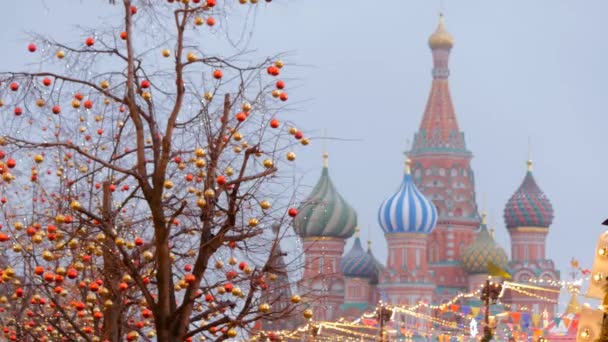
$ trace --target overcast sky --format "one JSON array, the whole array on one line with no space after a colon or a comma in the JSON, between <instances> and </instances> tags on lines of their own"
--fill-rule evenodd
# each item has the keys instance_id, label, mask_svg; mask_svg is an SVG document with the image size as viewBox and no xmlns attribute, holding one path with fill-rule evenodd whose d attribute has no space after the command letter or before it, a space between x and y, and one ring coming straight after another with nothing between
<instances>
[{"instance_id":1,"label":"overcast sky","mask_svg":"<svg viewBox=\"0 0 608 342\"><path fill-rule=\"evenodd\" d=\"M447 28L456 39L450 62L451 71L450 86L459 122L472 153L479 207L488 212L491 223L495 223L497 240L510 252L509 241L502 217L503 205L523 180L530 138L537 182L553 202L556 217L549 233L547 252L566 276L571 256L580 259L583 267L591 267L596 239L604 229L600 224L608 215L605 193L608 189L605 131L608 127L606 107L608 46L604 21L608 8L606 0L571 1L567 0L505 0L497 1L467 0L447 1L443 5ZM386 259L386 243L376 220L377 208L400 184L403 167L403 151L419 125L431 84L431 55L426 41L438 23L439 1L275 0L270 5L260 4L251 46L263 53L290 52L286 62L290 77L297 79L289 93L296 110L288 116L299 123L302 130L318 136L325 130L328 136L352 141L313 142L310 148L298 150L298 171L306 175L305 182L313 186L320 173L323 145L330 154L330 173L340 192L357 211L364 239L371 233L375 253L380 260ZM94 24L99 17L118 11L103 0L30 0L26 1L4 1L0 24L0 40L4 51L0 59L3 70L21 68L27 43L24 31L46 32L61 41L79 41L73 30L74 24Z\"/></svg>"}]
</instances>

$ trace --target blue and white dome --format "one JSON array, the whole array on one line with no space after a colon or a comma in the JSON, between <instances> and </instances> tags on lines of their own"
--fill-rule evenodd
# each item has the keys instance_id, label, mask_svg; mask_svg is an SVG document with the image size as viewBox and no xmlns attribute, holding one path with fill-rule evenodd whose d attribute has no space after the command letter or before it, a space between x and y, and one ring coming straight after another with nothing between
<instances>
[{"instance_id":1,"label":"blue and white dome","mask_svg":"<svg viewBox=\"0 0 608 342\"><path fill-rule=\"evenodd\" d=\"M438 216L437 210L434 204L429 200L418 190L413 181L410 172L410 160L406 161L406 170L403 181L399 190L383 202L378 212L378 217L379 223L385 234L400 233L419 233L428 234L433 230L436 224Z\"/></svg>"}]
</instances>

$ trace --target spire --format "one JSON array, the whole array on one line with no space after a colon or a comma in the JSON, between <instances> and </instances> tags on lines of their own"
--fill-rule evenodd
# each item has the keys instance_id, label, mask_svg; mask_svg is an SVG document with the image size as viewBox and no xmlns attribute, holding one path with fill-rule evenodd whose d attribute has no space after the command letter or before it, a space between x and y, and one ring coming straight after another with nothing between
<instances>
[{"instance_id":1,"label":"spire","mask_svg":"<svg viewBox=\"0 0 608 342\"><path fill-rule=\"evenodd\" d=\"M368 247L368 251L372 251L371 250L372 241L370 240L367 241Z\"/></svg>"},{"instance_id":2,"label":"spire","mask_svg":"<svg viewBox=\"0 0 608 342\"><path fill-rule=\"evenodd\" d=\"M408 158L406 158L405 167L405 173L406 175L410 175L411 173L411 160Z\"/></svg>"},{"instance_id":3,"label":"spire","mask_svg":"<svg viewBox=\"0 0 608 342\"><path fill-rule=\"evenodd\" d=\"M358 240L360 237L360 229L361 228L357 227L355 229L355 236Z\"/></svg>"},{"instance_id":4,"label":"spire","mask_svg":"<svg viewBox=\"0 0 608 342\"><path fill-rule=\"evenodd\" d=\"M533 163L531 159L530 158L527 162L527 170L528 172L532 172L533 168Z\"/></svg>"},{"instance_id":5,"label":"spire","mask_svg":"<svg viewBox=\"0 0 608 342\"><path fill-rule=\"evenodd\" d=\"M432 75L433 82L419 130L414 139L414 143L411 151L413 155L425 152L436 152L455 151L467 153L463 135L460 131L453 106L448 84L449 71L448 64L450 51L453 45L453 37L445 30L444 17L440 15L438 26L436 30L429 38L429 45L432 51L433 65Z\"/></svg>"},{"instance_id":6,"label":"spire","mask_svg":"<svg viewBox=\"0 0 608 342\"><path fill-rule=\"evenodd\" d=\"M324 168L328 168L329 162L329 154L326 152L324 152L323 155L323 166Z\"/></svg>"}]
</instances>

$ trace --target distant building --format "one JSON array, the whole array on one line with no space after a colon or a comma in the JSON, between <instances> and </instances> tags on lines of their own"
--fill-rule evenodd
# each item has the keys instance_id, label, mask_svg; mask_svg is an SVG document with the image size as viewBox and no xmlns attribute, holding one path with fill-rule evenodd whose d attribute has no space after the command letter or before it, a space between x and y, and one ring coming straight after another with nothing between
<instances>
[{"instance_id":1,"label":"distant building","mask_svg":"<svg viewBox=\"0 0 608 342\"><path fill-rule=\"evenodd\" d=\"M433 82L420 127L415 136L399 190L379 205L378 221L388 245L388 257L384 265L377 261L370 246L365 250L357 233L357 214L337 191L329 175L328 156L324 154L324 164L320 178L309 197L304 201L294 222L296 232L303 240L306 268L300 286L319 300L315 305L315 321L334 320L340 317L355 317L374 308L380 299L395 305L413 306L419 303L442 304L460 294L474 291L487 277L487 266L489 261L511 272L516 283L528 283L537 287L524 294L507 290L502 300L513 310L531 310L537 313L546 311L553 317L558 297L556 292L542 292L546 288L552 288L561 278L553 262L545 257L546 237L553 218L552 206L533 178L531 161L522 184L507 202L503 215L511 238L511 261L503 248L494 241L493 233L479 213L476 200L474 173L470 164L473 155L466 146L464 133L459 128L448 85L449 71L448 65L449 55L454 43L453 37L447 32L441 16L438 27L428 40L433 59ZM355 234L355 240L350 250L345 253L345 244ZM412 320L404 319L406 324L417 324Z\"/></svg>"}]
</instances>

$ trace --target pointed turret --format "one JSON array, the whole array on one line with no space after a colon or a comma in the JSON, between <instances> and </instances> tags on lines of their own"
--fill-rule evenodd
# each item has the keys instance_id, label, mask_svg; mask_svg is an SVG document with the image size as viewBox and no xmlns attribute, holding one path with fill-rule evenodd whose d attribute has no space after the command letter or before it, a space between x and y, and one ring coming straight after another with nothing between
<instances>
[{"instance_id":1,"label":"pointed turret","mask_svg":"<svg viewBox=\"0 0 608 342\"><path fill-rule=\"evenodd\" d=\"M451 35L445 28L444 19L441 14L437 29L429 38L429 46L432 52L433 60L433 68L432 72L433 82L419 131L415 136L412 153L455 151L468 154L465 147L464 134L460 132L451 98L448 82L449 72L448 64L450 51L453 45L453 39Z\"/></svg>"}]
</instances>

